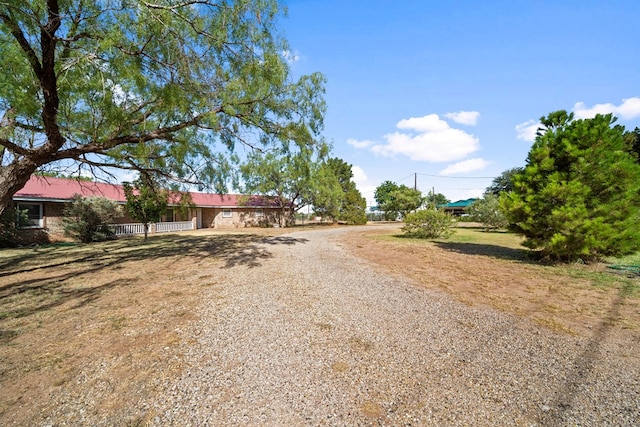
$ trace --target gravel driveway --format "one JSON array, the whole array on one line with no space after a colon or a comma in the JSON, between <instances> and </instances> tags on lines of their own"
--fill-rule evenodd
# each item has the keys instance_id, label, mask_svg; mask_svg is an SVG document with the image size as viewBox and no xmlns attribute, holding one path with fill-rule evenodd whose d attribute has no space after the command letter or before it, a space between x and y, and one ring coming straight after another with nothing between
<instances>
[{"instance_id":1,"label":"gravel driveway","mask_svg":"<svg viewBox=\"0 0 640 427\"><path fill-rule=\"evenodd\" d=\"M244 425L250 426L469 425L640 425L640 376L636 351L609 340L604 330L596 331L591 339L558 334L505 314L490 309L471 307L456 302L446 295L414 286L408 279L380 274L368 264L350 255L339 243L349 228L299 232L269 239L227 259L226 267L215 271L220 283L207 291L204 313L191 332L194 344L187 349L185 359L188 368L178 381L169 386L158 401L146 403L156 415L152 425L209 426Z\"/></svg>"}]
</instances>

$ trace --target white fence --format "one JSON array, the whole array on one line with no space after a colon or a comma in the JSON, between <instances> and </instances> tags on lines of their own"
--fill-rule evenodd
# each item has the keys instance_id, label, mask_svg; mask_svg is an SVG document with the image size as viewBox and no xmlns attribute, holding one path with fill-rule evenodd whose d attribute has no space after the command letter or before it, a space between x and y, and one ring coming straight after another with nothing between
<instances>
[{"instance_id":1,"label":"white fence","mask_svg":"<svg viewBox=\"0 0 640 427\"><path fill-rule=\"evenodd\" d=\"M131 223L129 224L114 224L111 226L116 236L122 236L131 235L144 234L144 223Z\"/></svg>"},{"instance_id":2,"label":"white fence","mask_svg":"<svg viewBox=\"0 0 640 427\"><path fill-rule=\"evenodd\" d=\"M193 229L193 221L180 221L176 222L160 222L155 224L157 233L164 232L184 231Z\"/></svg>"},{"instance_id":3,"label":"white fence","mask_svg":"<svg viewBox=\"0 0 640 427\"><path fill-rule=\"evenodd\" d=\"M182 221L178 222L160 222L153 224L149 224L149 233L153 233L155 229L155 233L166 232L170 232L190 230L194 229L194 225L192 221ZM144 223L130 223L128 224L114 224L111 226L116 236L122 236L144 234Z\"/></svg>"}]
</instances>

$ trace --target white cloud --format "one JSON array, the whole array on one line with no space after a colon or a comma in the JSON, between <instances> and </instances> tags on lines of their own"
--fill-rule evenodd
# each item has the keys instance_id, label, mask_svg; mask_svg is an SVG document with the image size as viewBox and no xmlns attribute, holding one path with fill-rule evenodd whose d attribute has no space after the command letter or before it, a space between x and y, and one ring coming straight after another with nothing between
<instances>
[{"instance_id":1,"label":"white cloud","mask_svg":"<svg viewBox=\"0 0 640 427\"><path fill-rule=\"evenodd\" d=\"M356 165L353 165L351 169L352 169L353 176L353 180L356 184L356 185L368 182L368 178L366 174L362 168Z\"/></svg>"},{"instance_id":2,"label":"white cloud","mask_svg":"<svg viewBox=\"0 0 640 427\"><path fill-rule=\"evenodd\" d=\"M617 106L611 103L597 104L590 108L586 107L583 102L578 102L575 104L573 109L575 117L579 119L593 118L598 114L607 114L611 113L616 116L622 119L627 120L636 118L640 118L640 97L633 97L631 98L623 99L621 104Z\"/></svg>"},{"instance_id":3,"label":"white cloud","mask_svg":"<svg viewBox=\"0 0 640 427\"><path fill-rule=\"evenodd\" d=\"M400 129L404 129L413 130L419 132L440 132L449 129L449 125L436 114L431 114L421 117L413 117L408 119L404 119L398 122L396 126Z\"/></svg>"},{"instance_id":4,"label":"white cloud","mask_svg":"<svg viewBox=\"0 0 640 427\"><path fill-rule=\"evenodd\" d=\"M353 138L349 138L347 141L348 144L353 146L357 148L366 148L372 146L376 144L376 142L368 140L364 140L360 141Z\"/></svg>"},{"instance_id":5,"label":"white cloud","mask_svg":"<svg viewBox=\"0 0 640 427\"><path fill-rule=\"evenodd\" d=\"M542 127L542 124L535 120L530 120L523 123L516 125L515 128L517 134L517 138L525 141L534 142L538 129Z\"/></svg>"},{"instance_id":6,"label":"white cloud","mask_svg":"<svg viewBox=\"0 0 640 427\"><path fill-rule=\"evenodd\" d=\"M404 155L415 161L442 162L455 161L463 158L479 149L479 140L474 136L459 129L452 128L436 114L432 114L422 117L404 119L396 124L399 129L412 131L414 132L396 132L383 136L388 143L371 145L371 150L375 153L385 156Z\"/></svg>"},{"instance_id":7,"label":"white cloud","mask_svg":"<svg viewBox=\"0 0 640 427\"><path fill-rule=\"evenodd\" d=\"M487 167L491 163L481 158L473 158L456 163L446 168L440 172L440 175L449 175L465 173L481 170Z\"/></svg>"},{"instance_id":8,"label":"white cloud","mask_svg":"<svg viewBox=\"0 0 640 427\"><path fill-rule=\"evenodd\" d=\"M444 115L455 122L463 125L472 126L476 125L480 115L480 113L475 111L459 111L461 112L448 113Z\"/></svg>"},{"instance_id":9,"label":"white cloud","mask_svg":"<svg viewBox=\"0 0 640 427\"><path fill-rule=\"evenodd\" d=\"M352 167L353 179L358 189L361 193L363 197L365 197L367 201L367 205L371 206L375 204L375 197L374 199L375 190L377 186L371 182L363 169L360 166L354 165Z\"/></svg>"}]
</instances>

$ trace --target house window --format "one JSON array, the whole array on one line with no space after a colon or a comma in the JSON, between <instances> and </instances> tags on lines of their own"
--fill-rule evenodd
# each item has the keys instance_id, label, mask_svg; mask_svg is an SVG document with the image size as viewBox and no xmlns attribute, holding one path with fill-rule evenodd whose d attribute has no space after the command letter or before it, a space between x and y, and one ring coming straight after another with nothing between
<instances>
[{"instance_id":1,"label":"house window","mask_svg":"<svg viewBox=\"0 0 640 427\"><path fill-rule=\"evenodd\" d=\"M259 208L255 209L255 216L258 217L262 217L264 216L264 212L262 208Z\"/></svg>"},{"instance_id":2,"label":"house window","mask_svg":"<svg viewBox=\"0 0 640 427\"><path fill-rule=\"evenodd\" d=\"M222 214L223 217L226 218L231 218L232 216L232 210L230 209L223 209Z\"/></svg>"},{"instance_id":3,"label":"house window","mask_svg":"<svg viewBox=\"0 0 640 427\"><path fill-rule=\"evenodd\" d=\"M174 209L172 208L168 208L165 213L165 222L174 222Z\"/></svg>"},{"instance_id":4,"label":"house window","mask_svg":"<svg viewBox=\"0 0 640 427\"><path fill-rule=\"evenodd\" d=\"M26 219L22 216L18 216L18 226L25 228L42 228L43 224L43 213L42 204L36 203L17 203L17 209L26 213Z\"/></svg>"}]
</instances>

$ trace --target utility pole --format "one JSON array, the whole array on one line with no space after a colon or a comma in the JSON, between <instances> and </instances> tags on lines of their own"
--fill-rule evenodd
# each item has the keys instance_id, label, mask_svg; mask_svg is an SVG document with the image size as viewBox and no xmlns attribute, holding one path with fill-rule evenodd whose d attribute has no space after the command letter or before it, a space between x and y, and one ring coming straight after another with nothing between
<instances>
[{"instance_id":1,"label":"utility pole","mask_svg":"<svg viewBox=\"0 0 640 427\"><path fill-rule=\"evenodd\" d=\"M414 190L417 190L417 173L414 173Z\"/></svg>"}]
</instances>

